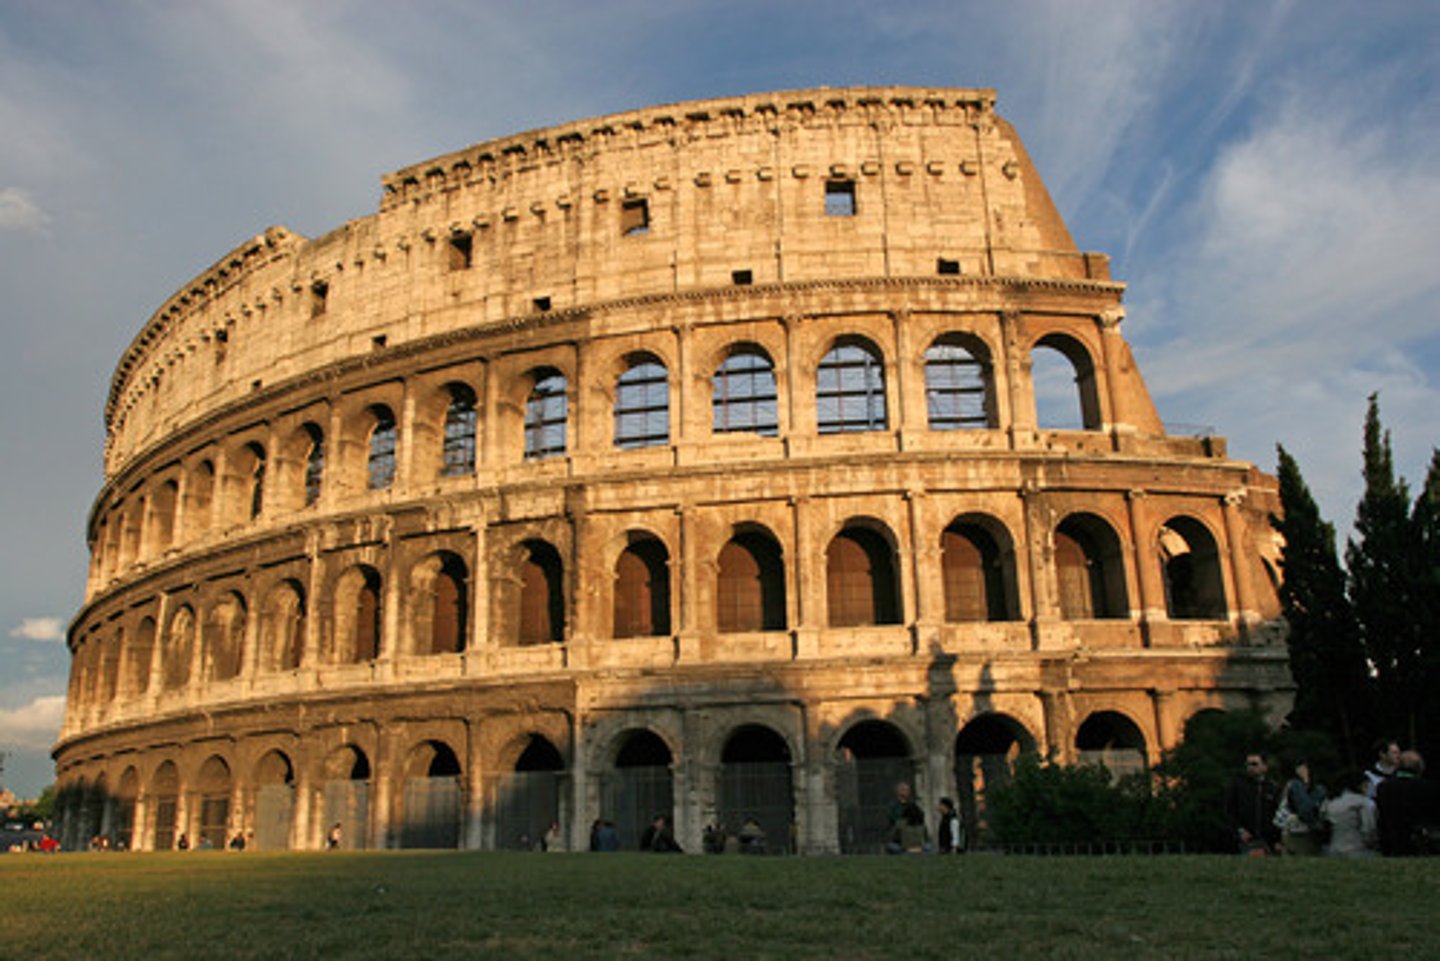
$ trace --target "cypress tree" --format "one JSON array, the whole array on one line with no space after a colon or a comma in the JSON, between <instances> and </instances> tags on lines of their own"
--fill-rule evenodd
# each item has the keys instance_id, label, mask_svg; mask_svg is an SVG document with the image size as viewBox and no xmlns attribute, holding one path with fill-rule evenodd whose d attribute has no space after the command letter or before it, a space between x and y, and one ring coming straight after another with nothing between
<instances>
[{"instance_id":1,"label":"cypress tree","mask_svg":"<svg viewBox=\"0 0 1440 961\"><path fill-rule=\"evenodd\" d=\"M1415 551L1407 484L1395 476L1389 432L1382 429L1377 395L1370 395L1364 430L1364 493L1358 506L1355 524L1356 537L1349 540L1346 553L1351 601L1361 630L1366 656L1374 673L1378 720L1383 733L1413 745L1416 741L1422 679L1421 650L1415 613L1419 600L1413 575Z\"/></svg>"},{"instance_id":2,"label":"cypress tree","mask_svg":"<svg viewBox=\"0 0 1440 961\"><path fill-rule=\"evenodd\" d=\"M1435 697L1427 697L1425 692L1434 692L1440 681L1440 450L1434 450L1424 486L1412 509L1411 522L1413 554L1411 576L1415 589L1415 604L1412 614L1415 621L1416 637L1420 644L1418 688L1420 695L1417 742L1428 757L1440 751L1440 705Z\"/></svg>"},{"instance_id":3,"label":"cypress tree","mask_svg":"<svg viewBox=\"0 0 1440 961\"><path fill-rule=\"evenodd\" d=\"M1288 642L1291 671L1296 683L1295 703L1288 722L1293 728L1317 730L1329 735L1351 765L1364 755L1360 749L1369 739L1370 679L1356 619L1346 592L1346 577L1337 558L1334 527L1324 520L1296 462L1282 446L1278 448L1278 475L1282 516L1271 516L1271 525L1284 539L1280 560L1283 578L1279 591L1283 612L1289 626Z\"/></svg>"}]
</instances>

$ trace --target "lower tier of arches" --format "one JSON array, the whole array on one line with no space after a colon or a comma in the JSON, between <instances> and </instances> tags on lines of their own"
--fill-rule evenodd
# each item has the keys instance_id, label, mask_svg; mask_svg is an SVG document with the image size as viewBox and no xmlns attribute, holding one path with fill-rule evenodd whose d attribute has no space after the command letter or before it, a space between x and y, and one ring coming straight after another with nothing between
<instances>
[{"instance_id":1,"label":"lower tier of arches","mask_svg":"<svg viewBox=\"0 0 1440 961\"><path fill-rule=\"evenodd\" d=\"M81 849L102 837L111 848L142 850L244 846L262 849L434 848L587 850L599 842L636 850L658 817L664 819L685 851L701 851L718 829L734 839L746 827L748 848L772 853L872 853L885 848L898 784L909 784L933 828L940 798L955 798L970 837L985 839L985 792L1005 779L1020 753L1037 752L1063 761L1104 764L1116 775L1144 769L1178 741L1188 719L1202 710L1256 708L1278 718L1289 708L1285 662L1264 651L1231 651L1230 656L1012 660L966 663L940 656L920 665L874 661L813 667L806 672L642 672L486 687L419 688L364 700L341 697L254 706L205 717L177 715L63 744L57 751L59 832L66 849Z\"/></svg>"}]
</instances>

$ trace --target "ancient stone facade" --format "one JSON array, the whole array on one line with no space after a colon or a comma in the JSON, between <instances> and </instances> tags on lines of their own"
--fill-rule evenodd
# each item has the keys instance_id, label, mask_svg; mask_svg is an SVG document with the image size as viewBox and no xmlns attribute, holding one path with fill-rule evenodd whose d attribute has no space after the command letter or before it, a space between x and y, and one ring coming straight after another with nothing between
<instances>
[{"instance_id":1,"label":"ancient stone facade","mask_svg":"<svg viewBox=\"0 0 1440 961\"><path fill-rule=\"evenodd\" d=\"M379 211L311 241L276 226L235 249L168 300L123 353L106 403L106 479L88 523L92 561L85 602L69 630L74 669L57 761L69 845L100 831L135 849L253 834L258 847L318 848L337 823L347 846L516 847L558 821L567 847L583 847L595 818L614 820L627 847L654 813L672 814L682 845L697 850L703 825L760 818L772 850L876 850L896 780L912 781L926 804L956 794L974 824L985 788L1022 749L1130 767L1157 759L1196 711L1244 706L1282 713L1290 675L1275 635L1273 480L1228 457L1222 439L1166 433L1121 332L1123 290L1102 255L1078 252L1024 149L987 90L858 88L768 94L634 111L481 144L386 176ZM1043 371L1059 368L1071 424L1053 425Z\"/></svg>"}]
</instances>

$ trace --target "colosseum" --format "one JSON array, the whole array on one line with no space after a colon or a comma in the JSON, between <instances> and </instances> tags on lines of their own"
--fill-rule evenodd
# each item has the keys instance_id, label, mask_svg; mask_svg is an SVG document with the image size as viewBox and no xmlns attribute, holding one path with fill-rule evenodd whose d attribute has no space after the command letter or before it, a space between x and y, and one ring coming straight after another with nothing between
<instances>
[{"instance_id":1,"label":"colosseum","mask_svg":"<svg viewBox=\"0 0 1440 961\"><path fill-rule=\"evenodd\" d=\"M928 811L941 795L956 796L973 831L992 786L1020 751L1132 770L1156 761L1197 711L1251 708L1283 715L1292 687L1277 629L1275 484L1206 431L1166 431L1121 331L1123 290L1103 255L1078 250L992 90L885 87L769 93L636 110L486 142L383 176L379 209L313 240L276 226L236 247L160 306L120 357L105 407L104 483L87 522L91 561L84 603L68 630L73 666L65 724L55 751L65 845L103 835L118 847L223 846L238 834L260 849L325 846L507 848L531 846L557 823L560 846L584 850L597 819L612 821L627 849L656 814L670 815L682 847L698 851L705 826L759 821L771 852L878 851L897 782L911 782Z\"/></svg>"}]
</instances>

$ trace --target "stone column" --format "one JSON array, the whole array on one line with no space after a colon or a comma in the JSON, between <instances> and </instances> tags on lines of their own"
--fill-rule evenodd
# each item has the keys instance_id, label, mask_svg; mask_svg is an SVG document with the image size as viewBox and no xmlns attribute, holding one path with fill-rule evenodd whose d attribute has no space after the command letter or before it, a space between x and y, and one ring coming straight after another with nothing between
<instances>
[{"instance_id":1,"label":"stone column","mask_svg":"<svg viewBox=\"0 0 1440 961\"><path fill-rule=\"evenodd\" d=\"M1146 491L1134 488L1125 494L1130 528L1131 555L1134 563L1141 631L1145 646L1153 646L1153 623L1166 619L1164 584L1160 574L1159 559L1152 539L1146 536L1150 518L1144 506Z\"/></svg>"},{"instance_id":2,"label":"stone column","mask_svg":"<svg viewBox=\"0 0 1440 961\"><path fill-rule=\"evenodd\" d=\"M1121 351L1116 343L1120 337L1119 328L1124 316L1124 308L1116 307L1103 312L1095 318L1100 335L1101 359L1105 380L1105 396L1108 408L1109 418L1102 417L1101 424L1115 433L1134 433L1133 418L1124 400L1124 392L1122 388L1122 374L1119 368ZM1097 389L1097 398L1101 395Z\"/></svg>"},{"instance_id":3,"label":"stone column","mask_svg":"<svg viewBox=\"0 0 1440 961\"><path fill-rule=\"evenodd\" d=\"M487 778L484 768L482 728L480 723L472 719L466 725L467 743L464 769L465 789L463 793L464 803L464 827L461 838L461 847L474 850L485 848L484 821Z\"/></svg>"},{"instance_id":4,"label":"stone column","mask_svg":"<svg viewBox=\"0 0 1440 961\"><path fill-rule=\"evenodd\" d=\"M1237 620L1242 631L1248 634L1261 620L1251 574L1251 561L1246 550L1247 542L1247 525L1241 513L1241 506L1246 495L1242 489L1225 494L1222 502L1226 535L1229 551L1229 566L1233 582L1233 590L1229 595L1233 600L1231 606L1231 620Z\"/></svg>"},{"instance_id":5,"label":"stone column","mask_svg":"<svg viewBox=\"0 0 1440 961\"><path fill-rule=\"evenodd\" d=\"M1152 700L1155 720L1156 743L1149 745L1150 764L1158 763L1162 752L1178 744L1184 731L1175 724L1175 689L1152 688L1149 692Z\"/></svg>"}]
</instances>

